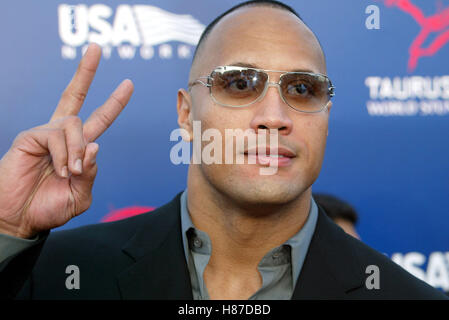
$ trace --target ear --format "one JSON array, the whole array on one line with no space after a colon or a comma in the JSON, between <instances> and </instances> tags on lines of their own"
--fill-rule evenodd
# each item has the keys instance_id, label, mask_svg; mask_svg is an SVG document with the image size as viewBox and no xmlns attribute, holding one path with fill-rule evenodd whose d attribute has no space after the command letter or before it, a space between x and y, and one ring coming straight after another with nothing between
<instances>
[{"instance_id":1,"label":"ear","mask_svg":"<svg viewBox=\"0 0 449 320\"><path fill-rule=\"evenodd\" d=\"M178 89L177 102L178 124L182 130L183 140L187 142L192 141L193 134L192 115L192 103L190 94L184 89Z\"/></svg>"},{"instance_id":2,"label":"ear","mask_svg":"<svg viewBox=\"0 0 449 320\"><path fill-rule=\"evenodd\" d=\"M331 101L329 101L329 103L327 107L327 112L330 113L330 111L333 105L333 102Z\"/></svg>"},{"instance_id":3,"label":"ear","mask_svg":"<svg viewBox=\"0 0 449 320\"><path fill-rule=\"evenodd\" d=\"M326 111L328 114L329 117L330 111L331 109L333 104L332 101L331 101L327 107L327 111ZM330 135L329 134L329 130L327 128L327 132L326 136Z\"/></svg>"}]
</instances>

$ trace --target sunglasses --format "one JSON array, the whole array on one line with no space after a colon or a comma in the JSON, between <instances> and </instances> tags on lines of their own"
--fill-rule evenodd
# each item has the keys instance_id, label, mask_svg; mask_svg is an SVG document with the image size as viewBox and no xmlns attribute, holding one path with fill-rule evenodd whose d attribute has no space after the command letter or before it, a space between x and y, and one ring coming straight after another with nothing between
<instances>
[{"instance_id":1,"label":"sunglasses","mask_svg":"<svg viewBox=\"0 0 449 320\"><path fill-rule=\"evenodd\" d=\"M230 107L246 107L262 99L270 86L278 86L280 96L287 105L298 111L308 113L314 113L319 112L328 107L331 99L335 94L335 88L328 77L321 74L306 72L291 72L259 69L236 66L220 66L215 68L209 76L201 77L193 82L189 83L189 91L196 84L201 84L209 88L210 94L213 101L221 106ZM270 82L268 72L273 73L281 73L279 82Z\"/></svg>"}]
</instances>

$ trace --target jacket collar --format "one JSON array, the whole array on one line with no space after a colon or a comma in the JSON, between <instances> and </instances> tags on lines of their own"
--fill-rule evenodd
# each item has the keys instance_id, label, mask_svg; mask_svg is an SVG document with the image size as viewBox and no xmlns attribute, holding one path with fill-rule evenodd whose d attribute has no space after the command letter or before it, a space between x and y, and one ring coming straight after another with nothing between
<instances>
[{"instance_id":1,"label":"jacket collar","mask_svg":"<svg viewBox=\"0 0 449 320\"><path fill-rule=\"evenodd\" d=\"M130 267L119 274L118 279L119 288L123 299L144 299L173 300L180 299L189 300L193 299L189 273L183 249L180 215L180 200L181 192L172 201L160 208L150 213L146 214L146 218L136 233L122 248L123 252L135 261ZM313 236L293 294L292 299L341 299L345 297L346 293L363 285L365 275L353 251L347 235L328 218L320 206L315 232Z\"/></svg>"},{"instance_id":2,"label":"jacket collar","mask_svg":"<svg viewBox=\"0 0 449 320\"><path fill-rule=\"evenodd\" d=\"M317 224L314 235L312 238L306 258L300 274L293 294L292 299L344 299L347 293L364 285L365 272L353 250L354 246L350 241L355 241L335 224L330 219L320 206Z\"/></svg>"},{"instance_id":3,"label":"jacket collar","mask_svg":"<svg viewBox=\"0 0 449 320\"><path fill-rule=\"evenodd\" d=\"M122 251L136 261L118 276L118 282L121 294L123 299L158 299L169 300L184 299L189 300L193 299L189 273L183 252L180 217L180 193L171 202L156 210L146 214L146 218L141 226L132 238L123 246Z\"/></svg>"}]
</instances>

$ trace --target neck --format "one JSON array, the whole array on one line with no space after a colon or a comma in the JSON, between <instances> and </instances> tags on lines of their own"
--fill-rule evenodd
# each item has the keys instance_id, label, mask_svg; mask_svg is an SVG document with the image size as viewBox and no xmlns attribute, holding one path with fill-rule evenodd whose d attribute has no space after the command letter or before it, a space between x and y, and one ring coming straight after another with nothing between
<instances>
[{"instance_id":1,"label":"neck","mask_svg":"<svg viewBox=\"0 0 449 320\"><path fill-rule=\"evenodd\" d=\"M300 230L306 222L310 208L311 192L310 187L293 201L283 204L243 204L231 198L227 194L220 192L214 188L206 181L196 175L202 175L192 165L189 169L188 188L188 207L194 226L207 233L212 241L212 255L209 263L211 267L215 265L225 267L229 270L238 266L239 270L243 268L254 269L266 253L273 248L279 246L290 238Z\"/></svg>"}]
</instances>

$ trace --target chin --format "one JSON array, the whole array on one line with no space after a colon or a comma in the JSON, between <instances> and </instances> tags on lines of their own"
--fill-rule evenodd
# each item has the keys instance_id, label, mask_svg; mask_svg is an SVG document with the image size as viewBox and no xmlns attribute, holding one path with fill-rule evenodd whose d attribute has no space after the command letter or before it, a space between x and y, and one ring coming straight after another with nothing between
<instances>
[{"instance_id":1,"label":"chin","mask_svg":"<svg viewBox=\"0 0 449 320\"><path fill-rule=\"evenodd\" d=\"M273 205L279 206L287 204L299 198L308 188L299 184L287 183L284 181L276 181L277 179L270 178L262 179L258 181L248 181L239 177L232 179L226 179L224 184L215 187L221 192L234 201L242 206L252 205L250 206Z\"/></svg>"},{"instance_id":2,"label":"chin","mask_svg":"<svg viewBox=\"0 0 449 320\"><path fill-rule=\"evenodd\" d=\"M225 199L226 201L241 207L250 209L255 207L263 210L264 207L288 205L298 199L308 191L314 180L312 175L303 174L305 170L299 170L295 172L287 172L283 170L274 175L262 176L258 174L258 167L236 166L220 167L212 165L210 166L202 166L200 170L202 177L216 193Z\"/></svg>"}]
</instances>

